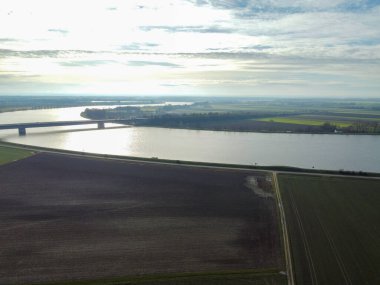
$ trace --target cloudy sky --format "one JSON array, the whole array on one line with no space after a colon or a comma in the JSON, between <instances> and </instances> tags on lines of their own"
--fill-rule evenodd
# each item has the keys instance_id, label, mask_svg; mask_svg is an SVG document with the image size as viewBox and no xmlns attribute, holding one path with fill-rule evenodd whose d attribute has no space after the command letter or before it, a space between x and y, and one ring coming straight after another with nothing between
<instances>
[{"instance_id":1,"label":"cloudy sky","mask_svg":"<svg viewBox=\"0 0 380 285\"><path fill-rule=\"evenodd\" d=\"M237 96L380 97L380 0L238 0L234 1L202 0L179 0L173 1L151 0L0 0L0 94L82 94L149 95L230 95Z\"/></svg>"}]
</instances>

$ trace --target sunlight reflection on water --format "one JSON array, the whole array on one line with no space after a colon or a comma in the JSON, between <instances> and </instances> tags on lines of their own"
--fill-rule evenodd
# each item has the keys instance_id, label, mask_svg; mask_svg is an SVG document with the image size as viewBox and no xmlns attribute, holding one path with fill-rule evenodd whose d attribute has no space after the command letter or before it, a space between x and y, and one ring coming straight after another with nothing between
<instances>
[{"instance_id":1,"label":"sunlight reflection on water","mask_svg":"<svg viewBox=\"0 0 380 285\"><path fill-rule=\"evenodd\" d=\"M300 134L273 134L203 131L141 127L122 127L116 124L106 124L106 129L98 130L96 125L88 125L27 129L26 137L19 137L17 130L8 130L0 131L0 139L5 141L30 145L96 153L160 158L223 163L270 165L288 165L309 168L357 170L380 172L380 136L356 135L322 135ZM0 114L0 123L7 123L18 122L22 119L26 122L64 120L75 120L80 119L80 113L85 107L14 112Z\"/></svg>"}]
</instances>

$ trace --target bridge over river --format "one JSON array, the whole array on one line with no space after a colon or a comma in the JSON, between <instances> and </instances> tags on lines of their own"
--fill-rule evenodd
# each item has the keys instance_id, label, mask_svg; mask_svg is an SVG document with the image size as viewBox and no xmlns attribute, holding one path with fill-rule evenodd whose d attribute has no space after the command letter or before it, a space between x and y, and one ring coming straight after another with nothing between
<instances>
[{"instance_id":1,"label":"bridge over river","mask_svg":"<svg viewBox=\"0 0 380 285\"><path fill-rule=\"evenodd\" d=\"M105 123L133 124L137 119L108 119L106 120L88 120L66 121L43 122L24 123L4 124L0 124L0 130L11 129L18 129L19 135L21 136L26 135L26 128L52 127L61 126L80 125L97 124L99 129L105 129Z\"/></svg>"}]
</instances>

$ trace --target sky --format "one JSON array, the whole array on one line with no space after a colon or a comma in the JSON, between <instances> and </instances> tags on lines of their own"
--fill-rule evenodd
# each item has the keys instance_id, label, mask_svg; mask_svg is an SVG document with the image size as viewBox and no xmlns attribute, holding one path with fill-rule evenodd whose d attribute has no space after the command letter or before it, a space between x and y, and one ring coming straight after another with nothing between
<instances>
[{"instance_id":1,"label":"sky","mask_svg":"<svg viewBox=\"0 0 380 285\"><path fill-rule=\"evenodd\" d=\"M169 95L287 97L355 97L359 98L380 97L380 0L238 0L234 1L200 0L148 0L0 0L0 95L47 95L60 94L117 95Z\"/></svg>"}]
</instances>

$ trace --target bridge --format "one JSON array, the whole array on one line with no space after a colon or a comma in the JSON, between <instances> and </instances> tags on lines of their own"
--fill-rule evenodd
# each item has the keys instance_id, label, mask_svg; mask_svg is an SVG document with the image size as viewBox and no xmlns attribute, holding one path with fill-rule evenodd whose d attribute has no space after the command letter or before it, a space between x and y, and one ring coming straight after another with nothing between
<instances>
[{"instance_id":1,"label":"bridge","mask_svg":"<svg viewBox=\"0 0 380 285\"><path fill-rule=\"evenodd\" d=\"M106 120L87 120L69 121L65 121L43 122L26 123L4 124L0 124L0 130L11 129L18 129L19 135L22 136L26 135L26 129L29 128L51 127L62 126L80 125L97 124L98 129L105 129L105 123L131 124L135 122L140 119L108 119Z\"/></svg>"}]
</instances>

